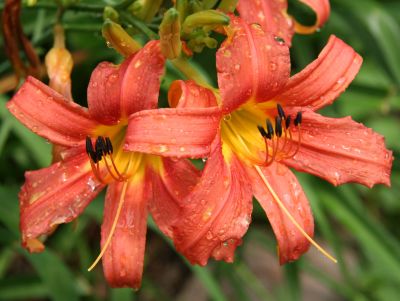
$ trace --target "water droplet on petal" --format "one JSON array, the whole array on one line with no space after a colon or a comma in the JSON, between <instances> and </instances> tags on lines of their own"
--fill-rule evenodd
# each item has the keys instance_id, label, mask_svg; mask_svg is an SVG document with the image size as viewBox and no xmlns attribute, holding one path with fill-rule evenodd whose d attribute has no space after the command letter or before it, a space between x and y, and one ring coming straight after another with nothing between
<instances>
[{"instance_id":1,"label":"water droplet on petal","mask_svg":"<svg viewBox=\"0 0 400 301\"><path fill-rule=\"evenodd\" d=\"M231 120L231 114L228 114L223 117L224 121L227 121Z\"/></svg>"},{"instance_id":2,"label":"water droplet on petal","mask_svg":"<svg viewBox=\"0 0 400 301\"><path fill-rule=\"evenodd\" d=\"M95 191L95 190L97 186L96 182L94 181L92 177L90 177L87 182L87 184L89 188L91 191L91 192Z\"/></svg>"}]
</instances>

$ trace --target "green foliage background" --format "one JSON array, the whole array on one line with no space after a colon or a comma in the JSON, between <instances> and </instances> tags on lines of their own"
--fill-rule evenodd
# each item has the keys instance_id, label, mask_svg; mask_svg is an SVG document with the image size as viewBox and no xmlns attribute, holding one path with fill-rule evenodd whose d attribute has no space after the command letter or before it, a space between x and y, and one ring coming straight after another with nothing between
<instances>
[{"instance_id":1,"label":"green foliage background","mask_svg":"<svg viewBox=\"0 0 400 301\"><path fill-rule=\"evenodd\" d=\"M77 222L61 226L46 242L47 248L43 254L30 255L20 247L18 223L19 213L17 196L25 170L41 168L49 164L51 145L27 130L10 115L4 106L11 94L0 96L0 300L45 300L64 301L87 300L216 300L358 300L398 300L400 293L400 164L395 159L392 174L392 188L378 186L370 189L354 184L345 185L337 188L315 177L297 173L311 203L316 223L316 239L333 252L340 262L334 266L313 249L298 262L279 267L277 262L274 236L261 208L255 203L253 221L233 264L213 262L204 268L188 265L158 231L150 219L143 284L138 293L128 289L110 289L104 280L100 264L92 273L85 271L99 251L99 228L102 218L103 195L94 201ZM309 36L295 36L291 50L293 68L295 73L314 59L327 41L330 34L334 34L355 48L365 59L358 77L336 103L323 111L326 115L338 117L352 115L355 120L364 123L386 137L387 147L393 150L396 158L400 152L400 0L331 0L332 12L328 23L316 34ZM73 69L73 96L84 105L87 85L91 71L100 61L107 60L118 62L122 58L106 46L100 32L102 21L101 13L67 10L63 19L67 35L67 45L70 50L88 54L85 60ZM22 20L25 31L42 57L52 45L52 25L56 19L53 1L39 1L36 7L23 7ZM215 81L214 51L208 50L195 58L199 65ZM289 1L291 13L306 22L312 20L313 14L295 0ZM0 53L0 78L13 72L2 49ZM161 96L165 101L165 92L176 74L171 67L163 83ZM105 1L81 1L81 3L111 4L111 0Z\"/></svg>"}]
</instances>

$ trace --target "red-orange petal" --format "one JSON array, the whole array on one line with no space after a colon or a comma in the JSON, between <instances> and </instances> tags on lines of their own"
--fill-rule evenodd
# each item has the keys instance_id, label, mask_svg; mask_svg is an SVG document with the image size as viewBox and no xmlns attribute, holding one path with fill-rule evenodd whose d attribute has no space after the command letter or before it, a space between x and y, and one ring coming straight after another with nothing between
<instances>
[{"instance_id":1,"label":"red-orange petal","mask_svg":"<svg viewBox=\"0 0 400 301\"><path fill-rule=\"evenodd\" d=\"M290 106L298 106L307 107L313 110L316 110L332 103L348 86L356 76L361 66L362 62L361 56L354 51L354 49L335 36L331 36L328 42L316 60L311 63L299 73L291 77L289 81L281 94L275 98L279 102L285 107Z\"/></svg>"},{"instance_id":2,"label":"red-orange petal","mask_svg":"<svg viewBox=\"0 0 400 301\"><path fill-rule=\"evenodd\" d=\"M228 36L219 49L217 53L217 58L218 84L220 89L222 100L222 108L224 113L228 113L237 108L247 101L252 100L259 102L269 100L278 94L285 85L289 78L290 70L290 60L288 48L282 40L270 33L265 33L258 24L249 25L239 18L232 17L230 26L227 31Z\"/></svg>"},{"instance_id":3,"label":"red-orange petal","mask_svg":"<svg viewBox=\"0 0 400 301\"><path fill-rule=\"evenodd\" d=\"M349 117L341 118L330 118L322 116L310 110L308 110L303 113L303 121L301 125L301 146L296 156L292 159L285 161L286 164L298 170L313 174L325 179L335 185L351 182L359 183L371 187L375 184L381 183L390 186L390 173L393 159L392 152L386 149L383 136L378 134L361 124L354 121Z\"/></svg>"},{"instance_id":4,"label":"red-orange petal","mask_svg":"<svg viewBox=\"0 0 400 301\"><path fill-rule=\"evenodd\" d=\"M200 176L200 171L196 169L190 161L185 159L178 160L167 158L162 158L163 163L160 171L149 169L152 176L152 188L153 194L149 204L149 209L155 222L162 232L169 237L172 237L172 226L181 216L181 208L183 200L191 191L197 183Z\"/></svg>"},{"instance_id":5,"label":"red-orange petal","mask_svg":"<svg viewBox=\"0 0 400 301\"><path fill-rule=\"evenodd\" d=\"M247 230L251 219L252 203L252 196L246 173L241 163L233 154L229 163L225 162L221 152L220 136L213 142L213 150L207 162L200 180L198 184L185 200L182 217L174 227L174 242L178 251L185 255L190 262L194 264L206 265L211 256L218 260L233 261L235 248L241 244L241 239Z\"/></svg>"},{"instance_id":6,"label":"red-orange petal","mask_svg":"<svg viewBox=\"0 0 400 301\"><path fill-rule=\"evenodd\" d=\"M142 180L126 182L117 182L110 184L106 195L104 213L104 218L101 231L101 246L103 247L110 233L111 228L114 221L119 203L123 197L124 201L121 213L118 219L117 224L109 245L102 259L104 273L108 283L113 287L129 287L137 289L141 286L147 226L147 211L148 201L151 195L151 185L144 179ZM123 185L128 185L126 189L125 195L122 195Z\"/></svg>"},{"instance_id":7,"label":"red-orange petal","mask_svg":"<svg viewBox=\"0 0 400 301\"><path fill-rule=\"evenodd\" d=\"M92 116L104 124L115 124L122 118L126 118L131 114L141 110L157 108L159 91L161 78L164 72L165 59L161 52L158 41L151 41L144 46L139 52L129 57L119 66L106 62L100 63L93 72L90 81L88 89L88 97L89 111Z\"/></svg>"},{"instance_id":8,"label":"red-orange petal","mask_svg":"<svg viewBox=\"0 0 400 301\"><path fill-rule=\"evenodd\" d=\"M276 237L278 244L278 252L280 264L296 260L304 253L308 250L310 243L296 227L279 206L273 197L270 191L264 183L261 177L255 169L248 169L248 173L252 180L253 194L259 202L264 210L269 220ZM314 230L314 222L309 203L298 181L293 173L285 166L279 163L274 163L269 166L261 169L265 178L286 208L306 233L312 237Z\"/></svg>"},{"instance_id":9,"label":"red-orange petal","mask_svg":"<svg viewBox=\"0 0 400 301\"><path fill-rule=\"evenodd\" d=\"M316 19L315 24L311 26L307 26L303 25L296 21L295 22L295 30L297 33L306 34L311 34L318 30L325 24L328 19L330 15L330 5L329 0L298 0L308 6L314 11L316 15Z\"/></svg>"},{"instance_id":10,"label":"red-orange petal","mask_svg":"<svg viewBox=\"0 0 400 301\"><path fill-rule=\"evenodd\" d=\"M20 219L20 227L22 234L22 238L23 246L29 248L30 244L29 242L44 234L48 234L59 224L69 222L77 217L104 186L97 181L91 171L87 156L84 152L69 158L65 161L58 162L46 168L35 171L29 171L25 173L26 180L19 195L21 216Z\"/></svg>"},{"instance_id":11,"label":"red-orange petal","mask_svg":"<svg viewBox=\"0 0 400 301\"><path fill-rule=\"evenodd\" d=\"M162 53L160 48L159 41L150 41L136 54L121 65L120 73L121 83L121 98L120 100L122 117L127 117L131 114L143 110L157 108L161 77L164 72L165 62L165 58Z\"/></svg>"},{"instance_id":12,"label":"red-orange petal","mask_svg":"<svg viewBox=\"0 0 400 301\"><path fill-rule=\"evenodd\" d=\"M26 81L12 99L7 103L7 107L10 111L18 120L32 131L54 143L65 146L76 146L80 144L84 144L85 137L90 134L97 125L96 121L92 120L86 110L73 102L68 100L38 80L32 77L28 77Z\"/></svg>"},{"instance_id":13,"label":"red-orange petal","mask_svg":"<svg viewBox=\"0 0 400 301\"><path fill-rule=\"evenodd\" d=\"M248 23L256 23L261 25L264 31L271 32L284 39L287 45L290 46L293 34L294 34L294 23L292 18L287 13L288 4L286 0L282 1L274 0L262 0L258 1L240 0L237 7L240 17Z\"/></svg>"},{"instance_id":14,"label":"red-orange petal","mask_svg":"<svg viewBox=\"0 0 400 301\"><path fill-rule=\"evenodd\" d=\"M184 108L149 110L145 110L134 114L130 116L125 141L124 149L128 151L134 151L164 156L200 158L208 155L210 151L210 145L214 138L218 129L221 116L221 110L217 107L199 108L188 109Z\"/></svg>"},{"instance_id":15,"label":"red-orange petal","mask_svg":"<svg viewBox=\"0 0 400 301\"><path fill-rule=\"evenodd\" d=\"M120 99L120 75L119 66L113 64L108 62L101 62L94 70L91 75L87 91L88 106L90 115L103 124L111 125L115 124L119 121L121 116Z\"/></svg>"},{"instance_id":16,"label":"red-orange petal","mask_svg":"<svg viewBox=\"0 0 400 301\"><path fill-rule=\"evenodd\" d=\"M210 107L217 106L217 101L214 93L210 90L201 86L197 85L194 81L190 80L186 81L180 80L175 80L170 86L168 93L168 101L171 108L181 108Z\"/></svg>"}]
</instances>

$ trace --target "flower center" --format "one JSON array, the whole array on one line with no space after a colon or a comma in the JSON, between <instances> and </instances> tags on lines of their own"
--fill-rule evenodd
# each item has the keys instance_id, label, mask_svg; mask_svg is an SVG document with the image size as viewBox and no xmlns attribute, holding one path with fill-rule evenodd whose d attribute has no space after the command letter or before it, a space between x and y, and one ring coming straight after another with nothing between
<instances>
[{"instance_id":1,"label":"flower center","mask_svg":"<svg viewBox=\"0 0 400 301\"><path fill-rule=\"evenodd\" d=\"M260 104L247 103L229 115L229 119L225 117L221 127L221 133L223 141L243 160L253 165L262 166L267 166L276 161L292 158L298 152L301 140L301 132L300 127L303 113L299 112L294 116L287 115L280 104L275 105L274 101Z\"/></svg>"},{"instance_id":2,"label":"flower center","mask_svg":"<svg viewBox=\"0 0 400 301\"><path fill-rule=\"evenodd\" d=\"M126 128L126 125L118 125L114 126L102 126L98 128L96 132L99 135L94 137L86 137L86 152L90 160L90 163L94 174L97 179L104 184L107 184L115 181L122 182L129 180L133 177L143 175L144 168L147 163L152 163L156 164L156 157L151 156L147 156L141 153L129 152L123 151L123 146Z\"/></svg>"}]
</instances>

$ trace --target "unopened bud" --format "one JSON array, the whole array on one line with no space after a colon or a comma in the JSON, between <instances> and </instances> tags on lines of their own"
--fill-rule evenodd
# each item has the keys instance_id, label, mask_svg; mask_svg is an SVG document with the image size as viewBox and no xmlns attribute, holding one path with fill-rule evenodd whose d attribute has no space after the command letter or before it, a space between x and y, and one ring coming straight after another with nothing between
<instances>
[{"instance_id":1,"label":"unopened bud","mask_svg":"<svg viewBox=\"0 0 400 301\"><path fill-rule=\"evenodd\" d=\"M228 25L230 20L228 16L221 12L213 10L206 10L204 11L198 12L191 15L186 18L182 26L183 28L183 32L187 34L191 33L191 31L195 28L206 26L215 27L222 25Z\"/></svg>"},{"instance_id":2,"label":"unopened bud","mask_svg":"<svg viewBox=\"0 0 400 301\"><path fill-rule=\"evenodd\" d=\"M235 11L238 1L239 0L222 0L218 7L218 9L224 12L229 13L233 13Z\"/></svg>"},{"instance_id":3,"label":"unopened bud","mask_svg":"<svg viewBox=\"0 0 400 301\"><path fill-rule=\"evenodd\" d=\"M103 25L102 30L102 35L106 40L108 45L113 48L122 55L126 57L130 56L130 55L135 53L140 50L142 46L136 41L118 24L110 20L106 20Z\"/></svg>"},{"instance_id":4,"label":"unopened bud","mask_svg":"<svg viewBox=\"0 0 400 301\"><path fill-rule=\"evenodd\" d=\"M142 20L147 23L150 22L159 10L163 0L136 0L128 9L138 18Z\"/></svg>"},{"instance_id":5,"label":"unopened bud","mask_svg":"<svg viewBox=\"0 0 400 301\"><path fill-rule=\"evenodd\" d=\"M103 19L105 20L109 19L114 22L118 22L119 18L119 14L114 8L110 6L106 6L104 9L103 14Z\"/></svg>"},{"instance_id":6,"label":"unopened bud","mask_svg":"<svg viewBox=\"0 0 400 301\"><path fill-rule=\"evenodd\" d=\"M180 38L180 32L181 28L179 18L179 12L174 8L170 8L164 15L164 17L161 23L159 32L160 38L161 52L162 50L163 55L169 59L174 59L178 57L181 52L182 44Z\"/></svg>"},{"instance_id":7,"label":"unopened bud","mask_svg":"<svg viewBox=\"0 0 400 301\"><path fill-rule=\"evenodd\" d=\"M54 45L46 55L45 62L46 68L50 82L49 81L49 86L58 92L63 95L68 99L72 100L71 89L71 74L73 66L73 59L71 53L65 48L64 33L63 29L60 25L56 25L54 29Z\"/></svg>"}]
</instances>

